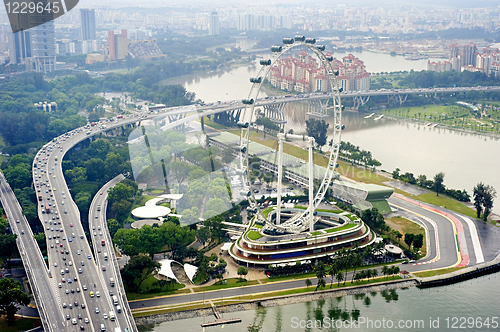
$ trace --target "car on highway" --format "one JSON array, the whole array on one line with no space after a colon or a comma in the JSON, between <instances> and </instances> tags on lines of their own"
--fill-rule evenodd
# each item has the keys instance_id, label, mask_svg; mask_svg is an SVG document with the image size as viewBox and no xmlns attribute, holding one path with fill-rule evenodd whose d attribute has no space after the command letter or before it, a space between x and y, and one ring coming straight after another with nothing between
<instances>
[{"instance_id":1,"label":"car on highway","mask_svg":"<svg viewBox=\"0 0 500 332\"><path fill-rule=\"evenodd\" d=\"M78 273L81 274L82 274L82 270L83 269L79 268Z\"/></svg>"},{"instance_id":2,"label":"car on highway","mask_svg":"<svg viewBox=\"0 0 500 332\"><path fill-rule=\"evenodd\" d=\"M70 278L69 277L67 281L69 282L67 283L72 283L72 279Z\"/></svg>"},{"instance_id":3,"label":"car on highway","mask_svg":"<svg viewBox=\"0 0 500 332\"><path fill-rule=\"evenodd\" d=\"M62 283L65 283L65 278L63 278L61 279Z\"/></svg>"},{"instance_id":4,"label":"car on highway","mask_svg":"<svg viewBox=\"0 0 500 332\"><path fill-rule=\"evenodd\" d=\"M64 250L61 250L61 254L64 254Z\"/></svg>"},{"instance_id":5,"label":"car on highway","mask_svg":"<svg viewBox=\"0 0 500 332\"><path fill-rule=\"evenodd\" d=\"M100 297L100 292L98 291L96 291L96 296L99 297Z\"/></svg>"},{"instance_id":6,"label":"car on highway","mask_svg":"<svg viewBox=\"0 0 500 332\"><path fill-rule=\"evenodd\" d=\"M72 242L72 238L70 236L68 239L69 242Z\"/></svg>"},{"instance_id":7,"label":"car on highway","mask_svg":"<svg viewBox=\"0 0 500 332\"><path fill-rule=\"evenodd\" d=\"M80 288L78 287L77 286L76 290L79 294L80 291Z\"/></svg>"},{"instance_id":8,"label":"car on highway","mask_svg":"<svg viewBox=\"0 0 500 332\"><path fill-rule=\"evenodd\" d=\"M100 311L99 310L99 308L95 308L95 312L97 315Z\"/></svg>"},{"instance_id":9,"label":"car on highway","mask_svg":"<svg viewBox=\"0 0 500 332\"><path fill-rule=\"evenodd\" d=\"M86 317L84 320L87 325L89 323L89 319Z\"/></svg>"},{"instance_id":10,"label":"car on highway","mask_svg":"<svg viewBox=\"0 0 500 332\"><path fill-rule=\"evenodd\" d=\"M72 319L71 318L69 314L67 315L66 316L67 321L68 320Z\"/></svg>"},{"instance_id":11,"label":"car on highway","mask_svg":"<svg viewBox=\"0 0 500 332\"><path fill-rule=\"evenodd\" d=\"M73 227L73 225L74 224L70 223L70 227Z\"/></svg>"},{"instance_id":12,"label":"car on highway","mask_svg":"<svg viewBox=\"0 0 500 332\"><path fill-rule=\"evenodd\" d=\"M90 297L93 298L94 297L94 293L92 290L90 293Z\"/></svg>"},{"instance_id":13,"label":"car on highway","mask_svg":"<svg viewBox=\"0 0 500 332\"><path fill-rule=\"evenodd\" d=\"M72 294L76 292L75 291L74 289L71 289L71 292Z\"/></svg>"},{"instance_id":14,"label":"car on highway","mask_svg":"<svg viewBox=\"0 0 500 332\"><path fill-rule=\"evenodd\" d=\"M88 289L86 285L83 285L82 288L84 291L88 291L86 290Z\"/></svg>"},{"instance_id":15,"label":"car on highway","mask_svg":"<svg viewBox=\"0 0 500 332\"><path fill-rule=\"evenodd\" d=\"M108 316L105 312L103 315L104 319L108 319Z\"/></svg>"},{"instance_id":16,"label":"car on highway","mask_svg":"<svg viewBox=\"0 0 500 332\"><path fill-rule=\"evenodd\" d=\"M62 288L62 283L59 283L58 286L60 288Z\"/></svg>"},{"instance_id":17,"label":"car on highway","mask_svg":"<svg viewBox=\"0 0 500 332\"><path fill-rule=\"evenodd\" d=\"M81 305L82 310L83 309L85 309L85 305L83 302Z\"/></svg>"},{"instance_id":18,"label":"car on highway","mask_svg":"<svg viewBox=\"0 0 500 332\"><path fill-rule=\"evenodd\" d=\"M69 294L69 290L67 288L65 291L66 294Z\"/></svg>"},{"instance_id":19,"label":"car on highway","mask_svg":"<svg viewBox=\"0 0 500 332\"><path fill-rule=\"evenodd\" d=\"M75 325L77 324L77 321L74 317L72 320L72 324Z\"/></svg>"},{"instance_id":20,"label":"car on highway","mask_svg":"<svg viewBox=\"0 0 500 332\"><path fill-rule=\"evenodd\" d=\"M102 271L106 271L106 268L103 264L102 269Z\"/></svg>"}]
</instances>

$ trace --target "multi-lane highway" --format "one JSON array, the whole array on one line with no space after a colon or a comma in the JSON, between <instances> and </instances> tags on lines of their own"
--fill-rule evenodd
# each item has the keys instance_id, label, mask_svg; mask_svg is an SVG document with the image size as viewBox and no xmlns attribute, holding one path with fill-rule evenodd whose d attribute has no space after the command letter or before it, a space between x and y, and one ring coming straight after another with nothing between
<instances>
[{"instance_id":1,"label":"multi-lane highway","mask_svg":"<svg viewBox=\"0 0 500 332\"><path fill-rule=\"evenodd\" d=\"M30 226L22 211L21 207L5 178L3 173L0 172L0 200L8 220L13 233L17 235L16 243L23 262L28 279L30 283L36 304L39 309L39 313L42 319L43 326L46 331L57 331L62 329L64 321L61 311L57 309L58 299L58 294L54 291L53 284L53 278L49 278L49 271L42 256L38 245L34 237Z\"/></svg>"}]
</instances>

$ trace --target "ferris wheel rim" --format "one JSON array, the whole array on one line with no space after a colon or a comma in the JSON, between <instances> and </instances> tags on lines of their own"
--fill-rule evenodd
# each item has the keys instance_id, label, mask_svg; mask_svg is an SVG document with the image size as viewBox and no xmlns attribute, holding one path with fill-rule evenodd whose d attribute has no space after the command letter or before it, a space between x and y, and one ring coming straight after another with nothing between
<instances>
[{"instance_id":1,"label":"ferris wheel rim","mask_svg":"<svg viewBox=\"0 0 500 332\"><path fill-rule=\"evenodd\" d=\"M242 127L240 134L240 147L245 143L245 152L240 152L245 155L240 162L240 166L246 170L246 181L249 188L249 193L248 198L250 205L257 209L256 214L258 217L265 220L266 224L270 224L274 227L279 227L283 225L273 225L271 220L265 217L258 205L253 191L251 187L249 161L250 125L253 119L255 110L255 103L258 99L263 84L274 64L286 53L293 48L304 47L312 51L319 60L325 70L332 93L334 113L334 120L331 150L329 156L327 168L320 186L314 195L315 209L324 197L336 170L341 138L341 132L342 128L341 121L341 116L342 106L340 96L341 91L338 86L337 73L335 73L330 61L320 49L316 46L302 41L286 45L278 52L274 52L269 65L263 65L259 71L257 78L260 78L260 82L253 82L252 86L246 100L252 103L246 104L243 112L243 118L245 122L247 117L247 112L250 112L248 124L247 128ZM307 214L307 209L302 215Z\"/></svg>"}]
</instances>

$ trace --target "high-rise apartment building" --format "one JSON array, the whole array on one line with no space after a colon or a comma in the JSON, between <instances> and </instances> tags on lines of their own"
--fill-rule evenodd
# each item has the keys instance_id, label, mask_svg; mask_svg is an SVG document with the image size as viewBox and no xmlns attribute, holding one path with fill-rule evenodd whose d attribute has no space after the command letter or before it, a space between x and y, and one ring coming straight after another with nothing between
<instances>
[{"instance_id":1,"label":"high-rise apartment building","mask_svg":"<svg viewBox=\"0 0 500 332\"><path fill-rule=\"evenodd\" d=\"M86 40L95 40L96 38L96 23L95 10L93 9L81 9L80 12L81 20L80 35L80 39L85 41Z\"/></svg>"},{"instance_id":2,"label":"high-rise apartment building","mask_svg":"<svg viewBox=\"0 0 500 332\"><path fill-rule=\"evenodd\" d=\"M208 25L209 35L218 35L219 33L220 25L219 18L217 12L211 12L210 15Z\"/></svg>"},{"instance_id":3,"label":"high-rise apartment building","mask_svg":"<svg viewBox=\"0 0 500 332\"><path fill-rule=\"evenodd\" d=\"M108 31L108 50L109 56L111 60L116 60L125 59L128 54L128 45L127 30L122 29L120 34L115 34L113 30Z\"/></svg>"}]
</instances>

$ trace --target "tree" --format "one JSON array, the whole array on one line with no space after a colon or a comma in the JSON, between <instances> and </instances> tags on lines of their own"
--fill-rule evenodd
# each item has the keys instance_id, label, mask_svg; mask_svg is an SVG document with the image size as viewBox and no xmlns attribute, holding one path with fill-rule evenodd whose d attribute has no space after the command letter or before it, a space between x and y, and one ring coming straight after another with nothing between
<instances>
[{"instance_id":1,"label":"tree","mask_svg":"<svg viewBox=\"0 0 500 332\"><path fill-rule=\"evenodd\" d=\"M414 240L415 235L411 233L405 233L404 240L404 241L407 245L409 250L411 250L411 246Z\"/></svg>"},{"instance_id":2,"label":"tree","mask_svg":"<svg viewBox=\"0 0 500 332\"><path fill-rule=\"evenodd\" d=\"M316 287L315 292L318 288L322 288L326 286L326 284L324 278L318 278L317 286Z\"/></svg>"},{"instance_id":3,"label":"tree","mask_svg":"<svg viewBox=\"0 0 500 332\"><path fill-rule=\"evenodd\" d=\"M121 227L120 223L115 219L113 218L109 218L111 219L107 219L107 223L108 229L110 233L111 238L113 238L116 233Z\"/></svg>"},{"instance_id":4,"label":"tree","mask_svg":"<svg viewBox=\"0 0 500 332\"><path fill-rule=\"evenodd\" d=\"M484 183L480 182L474 187L473 192L474 205L476 209L477 218L481 218L481 213L484 208L484 212L482 217L485 222L490 214L493 206L493 202L496 197L496 191L493 187L489 185L485 185Z\"/></svg>"},{"instance_id":5,"label":"tree","mask_svg":"<svg viewBox=\"0 0 500 332\"><path fill-rule=\"evenodd\" d=\"M473 193L474 205L476 209L477 218L480 218L481 216L482 211L484 202L484 193L485 187L484 183L480 182L473 188Z\"/></svg>"},{"instance_id":6,"label":"tree","mask_svg":"<svg viewBox=\"0 0 500 332\"><path fill-rule=\"evenodd\" d=\"M123 200L129 201L134 196L135 192L134 188L122 182L121 182L112 188L108 190L109 196L108 194L108 198L111 204Z\"/></svg>"},{"instance_id":7,"label":"tree","mask_svg":"<svg viewBox=\"0 0 500 332\"><path fill-rule=\"evenodd\" d=\"M312 119L306 120L306 127L307 133L309 137L314 137L316 143L318 147L319 148L327 144L327 130L329 126L329 123L327 123L323 120L319 120L314 118L310 118Z\"/></svg>"},{"instance_id":8,"label":"tree","mask_svg":"<svg viewBox=\"0 0 500 332\"><path fill-rule=\"evenodd\" d=\"M490 213L493 206L493 202L496 197L496 191L492 186L488 185L486 185L484 191L484 197L483 204L484 208L483 219L485 222Z\"/></svg>"},{"instance_id":9,"label":"tree","mask_svg":"<svg viewBox=\"0 0 500 332\"><path fill-rule=\"evenodd\" d=\"M340 286L340 282L344 280L344 275L342 271L338 271L335 277L338 283L338 286Z\"/></svg>"},{"instance_id":10,"label":"tree","mask_svg":"<svg viewBox=\"0 0 500 332\"><path fill-rule=\"evenodd\" d=\"M328 272L331 278L331 283L330 288L332 288L333 280L333 279L338 272L339 270L336 262L333 262L333 264L329 266Z\"/></svg>"},{"instance_id":11,"label":"tree","mask_svg":"<svg viewBox=\"0 0 500 332\"><path fill-rule=\"evenodd\" d=\"M0 257L4 261L6 261L10 259L13 254L17 251L16 240L17 235L15 234L0 234Z\"/></svg>"},{"instance_id":12,"label":"tree","mask_svg":"<svg viewBox=\"0 0 500 332\"><path fill-rule=\"evenodd\" d=\"M354 252L351 255L351 266L355 268L354 269L352 276L351 282L352 284L354 280L354 276L356 273L356 269L362 264L362 260L360 255L358 253Z\"/></svg>"},{"instance_id":13,"label":"tree","mask_svg":"<svg viewBox=\"0 0 500 332\"><path fill-rule=\"evenodd\" d=\"M305 283L307 288L311 286L312 284L311 280L308 278L309 279L305 279Z\"/></svg>"},{"instance_id":14,"label":"tree","mask_svg":"<svg viewBox=\"0 0 500 332\"><path fill-rule=\"evenodd\" d=\"M210 231L208 227L202 227L196 231L196 235L200 243L204 246L206 241L210 238Z\"/></svg>"},{"instance_id":15,"label":"tree","mask_svg":"<svg viewBox=\"0 0 500 332\"><path fill-rule=\"evenodd\" d=\"M258 125L262 125L264 128L264 139L266 134L266 129L268 129L273 131L277 131L281 128L273 122L268 118L267 117L257 118L256 123Z\"/></svg>"},{"instance_id":16,"label":"tree","mask_svg":"<svg viewBox=\"0 0 500 332\"><path fill-rule=\"evenodd\" d=\"M138 292L143 281L147 279L150 276L156 274L161 267L160 263L153 260L150 257L142 255L138 255L131 258L121 271L124 283L128 289Z\"/></svg>"},{"instance_id":17,"label":"tree","mask_svg":"<svg viewBox=\"0 0 500 332\"><path fill-rule=\"evenodd\" d=\"M387 276L389 273L390 268L388 266L384 265L381 270L382 274L385 276Z\"/></svg>"},{"instance_id":18,"label":"tree","mask_svg":"<svg viewBox=\"0 0 500 332\"><path fill-rule=\"evenodd\" d=\"M6 315L10 326L13 323L15 314L19 309L21 309L19 305L27 306L30 302L28 295L23 291L19 282L13 279L9 278L0 279L0 315Z\"/></svg>"},{"instance_id":19,"label":"tree","mask_svg":"<svg viewBox=\"0 0 500 332\"><path fill-rule=\"evenodd\" d=\"M174 161L170 163L170 171L177 181L179 185L180 184L184 181L185 178L189 176L190 172L189 164L187 162L181 161Z\"/></svg>"},{"instance_id":20,"label":"tree","mask_svg":"<svg viewBox=\"0 0 500 332\"><path fill-rule=\"evenodd\" d=\"M399 174L400 170L401 169L397 168L392 172L392 175L393 179L399 179Z\"/></svg>"},{"instance_id":21,"label":"tree","mask_svg":"<svg viewBox=\"0 0 500 332\"><path fill-rule=\"evenodd\" d=\"M418 235L414 235L413 242L412 240L414 250L415 249L418 250L423 246L423 234L416 234Z\"/></svg>"},{"instance_id":22,"label":"tree","mask_svg":"<svg viewBox=\"0 0 500 332\"><path fill-rule=\"evenodd\" d=\"M246 276L248 273L248 269L246 267L240 266L237 271L237 273L240 277L240 279L244 279L240 276Z\"/></svg>"},{"instance_id":23,"label":"tree","mask_svg":"<svg viewBox=\"0 0 500 332\"><path fill-rule=\"evenodd\" d=\"M433 187L436 192L437 196L439 196L439 192L444 191L444 184L443 186L444 178L445 175L442 171L434 176L434 182Z\"/></svg>"}]
</instances>

